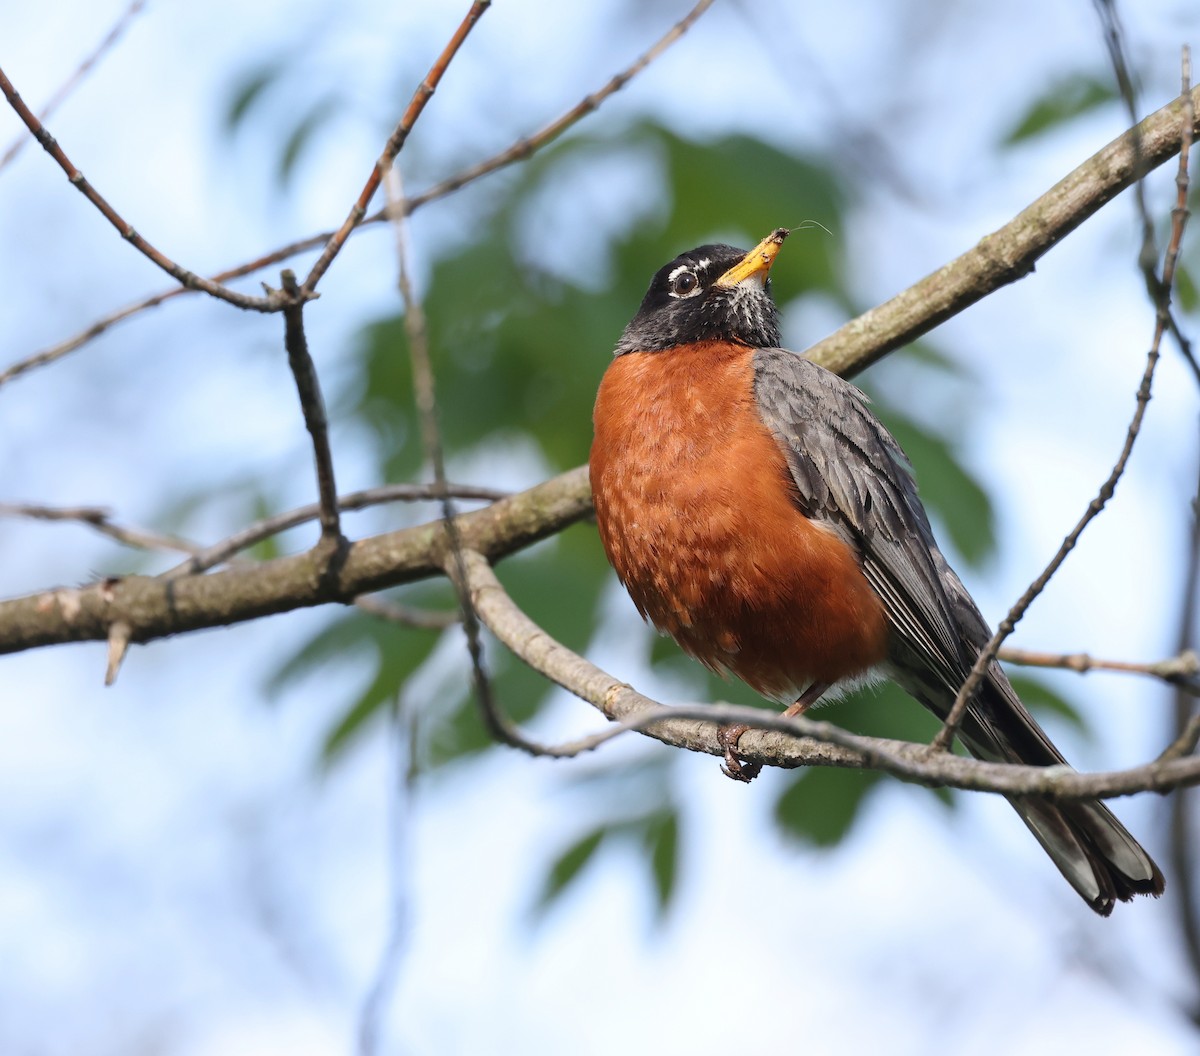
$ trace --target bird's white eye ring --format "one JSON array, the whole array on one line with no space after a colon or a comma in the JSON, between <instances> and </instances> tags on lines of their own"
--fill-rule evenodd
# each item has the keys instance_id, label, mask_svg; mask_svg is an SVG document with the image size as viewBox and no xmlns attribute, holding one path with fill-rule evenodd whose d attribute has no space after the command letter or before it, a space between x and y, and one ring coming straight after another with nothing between
<instances>
[{"instance_id":1,"label":"bird's white eye ring","mask_svg":"<svg viewBox=\"0 0 1200 1056\"><path fill-rule=\"evenodd\" d=\"M668 275L668 289L671 296L678 298L685 298L693 296L700 291L699 281L694 271L688 265L681 265Z\"/></svg>"}]
</instances>

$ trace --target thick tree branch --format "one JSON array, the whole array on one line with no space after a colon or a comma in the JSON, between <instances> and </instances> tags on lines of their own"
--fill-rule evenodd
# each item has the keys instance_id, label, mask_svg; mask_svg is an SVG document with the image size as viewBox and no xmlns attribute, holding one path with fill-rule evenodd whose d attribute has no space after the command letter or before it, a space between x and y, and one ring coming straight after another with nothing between
<instances>
[{"instance_id":1,"label":"thick tree branch","mask_svg":"<svg viewBox=\"0 0 1200 1056\"><path fill-rule=\"evenodd\" d=\"M130 626L130 641L140 643L192 630L231 624L294 609L328 603L350 603L356 596L441 574L448 541L440 521L359 540L346 547L344 561L331 577L325 555L309 552L215 573L169 579L141 576L107 579L79 588L62 587L0 602L0 654L68 642L107 640L112 624L122 619ZM586 469L579 468L484 508L458 516L463 545L495 560L548 537L591 514L591 502Z\"/></svg>"},{"instance_id":2,"label":"thick tree branch","mask_svg":"<svg viewBox=\"0 0 1200 1056\"><path fill-rule=\"evenodd\" d=\"M845 377L861 371L891 351L911 342L994 291L1029 274L1040 257L1123 190L1132 185L1139 174L1158 167L1181 151L1183 117L1189 116L1191 130L1197 133L1196 112L1200 105L1200 87L1164 107L1099 151L1010 221L968 251L882 305L864 313L812 347L808 354L816 361Z\"/></svg>"}]
</instances>

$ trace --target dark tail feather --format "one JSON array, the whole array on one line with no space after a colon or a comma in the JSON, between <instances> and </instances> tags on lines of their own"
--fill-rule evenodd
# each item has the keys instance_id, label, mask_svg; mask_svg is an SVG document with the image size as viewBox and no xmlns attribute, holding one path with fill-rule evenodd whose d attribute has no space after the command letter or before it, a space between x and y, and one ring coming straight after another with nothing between
<instances>
[{"instance_id":1,"label":"dark tail feather","mask_svg":"<svg viewBox=\"0 0 1200 1056\"><path fill-rule=\"evenodd\" d=\"M1137 894L1161 895L1164 889L1164 879L1156 864L1111 812L1101 802L1085 800L1058 804L1031 798L1011 798L1010 802L1068 882L1099 915L1109 916L1116 900L1129 901Z\"/></svg>"},{"instance_id":2,"label":"dark tail feather","mask_svg":"<svg viewBox=\"0 0 1200 1056\"><path fill-rule=\"evenodd\" d=\"M1155 862L1100 800L1054 801L1033 797L1010 797L1009 801L1068 882L1099 915L1108 916L1117 900L1128 901L1138 894L1162 895L1165 880ZM1018 698L1002 670L993 664L975 701L968 710L959 729L961 739L971 754L984 760L1042 766L1068 764ZM943 718L947 707L923 682L909 677L903 679L906 689Z\"/></svg>"}]
</instances>

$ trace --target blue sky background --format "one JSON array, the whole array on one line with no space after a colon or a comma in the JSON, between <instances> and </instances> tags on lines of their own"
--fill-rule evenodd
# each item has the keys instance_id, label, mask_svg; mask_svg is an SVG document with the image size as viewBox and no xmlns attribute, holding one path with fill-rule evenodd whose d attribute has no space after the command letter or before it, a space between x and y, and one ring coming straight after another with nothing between
<instances>
[{"instance_id":1,"label":"blue sky background","mask_svg":"<svg viewBox=\"0 0 1200 1056\"><path fill-rule=\"evenodd\" d=\"M735 788L707 757L679 760L686 775L684 888L661 923L633 852L606 855L538 925L529 916L549 856L577 833L588 803L568 787L574 769L497 750L395 796L396 754L381 731L328 774L313 762L342 686L363 676L350 663L332 664L268 708L263 677L323 616L311 611L133 650L115 688L104 690L101 646L58 648L5 658L0 672L0 1053L320 1054L353 1051L364 1001L398 911L407 933L382 1022L387 1053L725 1051L737 1045L842 1053L1193 1052L1197 1041L1179 1005L1192 997L1171 893L1097 921L1060 880L1001 800L966 796L949 820L925 792L897 785L874 797L848 842L829 853L784 846L770 823L771 779ZM601 128L652 113L695 133L746 130L841 155L866 191L840 232L864 304L883 300L974 244L1124 128L1116 106L1004 154L993 148L1034 96L1061 74L1107 69L1092 5L1018 0L1000 7L859 0L834 6L718 4L693 32L600 112ZM467 4L153 3L49 126L81 169L152 240L195 271L211 272L343 219L400 108ZM110 333L62 363L0 389L0 500L108 504L127 522L147 523L179 496L239 474L272 474L287 504L311 501L309 451L283 361L279 323L197 299L178 300ZM1002 553L969 587L994 621L1042 567L1108 472L1123 438L1154 320L1137 274L1133 204L1125 195L1045 258L1035 274L940 328L937 343L981 378L978 407L925 406L912 377L881 367L927 415L963 419L966 462L986 481L998 507ZM1125 658L1157 658L1173 651L1186 521L1197 465L1196 387L1172 350L1165 355L1143 437L1116 498L1022 625L1014 645ZM495 2L437 92L403 159L411 188L508 144L591 92L685 11L683 3L548 5ZM79 331L98 315L166 285L31 146L0 178L0 331L4 364ZM553 191L528 224L529 247L605 289L602 228L640 215L642 180L618 159ZM1169 693L1126 677L1060 675L1056 682L1084 707L1096 737L1050 731L1080 767L1111 768L1146 760L1167 740ZM0 63L35 109L76 66L126 5L57 0L53 20L33 4L0 12ZM363 319L396 307L391 234L357 237L325 280L308 332L328 393L346 382L346 347ZM78 527L0 521L0 595L128 569L130 558ZM1151 0L1123 11L1147 112L1177 92L1179 45L1196 37L1189 3ZM281 138L304 103L333 82L350 105L304 156L286 193L273 180ZM220 128L234 82L275 55L291 61L283 91L231 141ZM680 699L631 661L622 629L637 617L616 588L590 658L654 695ZM413 244L422 271L437 247L461 238L487 185L414 217ZM540 478L538 458L521 447L461 468L484 481L526 485ZM334 423L341 489L373 485L362 437ZM1145 796L1117 810L1162 860L1165 803ZM787 318L787 342L799 347L841 323L833 309L813 304ZM435 697L463 674L459 642L448 641L415 696ZM562 698L537 728L549 737L596 727L587 706ZM1164 219L1173 201L1172 165L1150 181L1151 208ZM0 112L0 147L20 131L8 110ZM869 150L846 134L864 128L877 137ZM214 511L210 536L236 528ZM661 751L629 742L611 752ZM616 334L594 338L603 357Z\"/></svg>"}]
</instances>

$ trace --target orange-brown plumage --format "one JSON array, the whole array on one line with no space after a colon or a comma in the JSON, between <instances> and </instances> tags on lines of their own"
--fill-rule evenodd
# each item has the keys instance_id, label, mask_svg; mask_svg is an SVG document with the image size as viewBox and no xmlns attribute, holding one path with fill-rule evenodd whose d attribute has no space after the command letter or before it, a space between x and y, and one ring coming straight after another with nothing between
<instances>
[{"instance_id":1,"label":"orange-brown plumage","mask_svg":"<svg viewBox=\"0 0 1200 1056\"><path fill-rule=\"evenodd\" d=\"M833 532L802 515L794 499L795 488L779 445L760 419L753 392L753 348L725 341L703 341L653 353L631 353L616 357L605 374L596 402L591 477L600 535L610 561L642 614L675 638L686 651L713 669L730 671L763 695L790 702L812 682L831 684L863 673L886 658L888 630L883 606L865 578L850 547Z\"/></svg>"}]
</instances>

